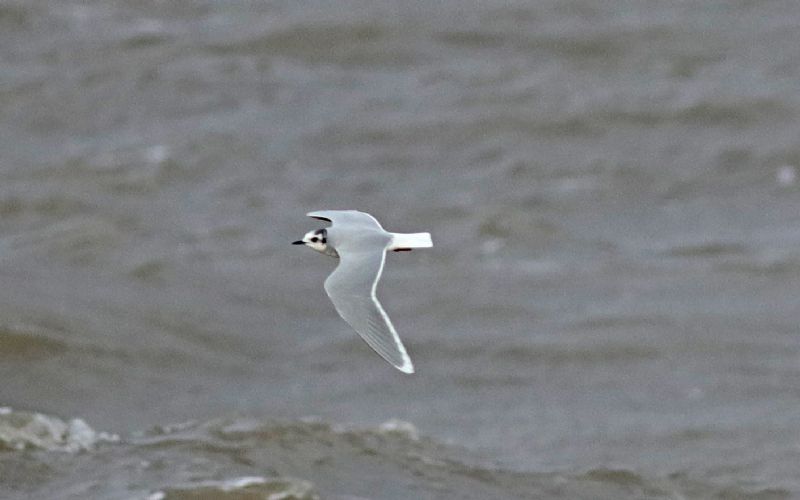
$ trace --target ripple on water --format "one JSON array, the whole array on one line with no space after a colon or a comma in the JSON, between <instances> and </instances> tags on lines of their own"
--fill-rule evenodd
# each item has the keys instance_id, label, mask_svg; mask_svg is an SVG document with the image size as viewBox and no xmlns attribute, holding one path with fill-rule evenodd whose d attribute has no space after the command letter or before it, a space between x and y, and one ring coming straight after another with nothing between
<instances>
[{"instance_id":1,"label":"ripple on water","mask_svg":"<svg viewBox=\"0 0 800 500\"><path fill-rule=\"evenodd\" d=\"M39 327L24 325L12 324L10 325L0 325L0 360L18 359L25 360L43 359L64 353L67 349L67 343L51 337Z\"/></svg>"}]
</instances>

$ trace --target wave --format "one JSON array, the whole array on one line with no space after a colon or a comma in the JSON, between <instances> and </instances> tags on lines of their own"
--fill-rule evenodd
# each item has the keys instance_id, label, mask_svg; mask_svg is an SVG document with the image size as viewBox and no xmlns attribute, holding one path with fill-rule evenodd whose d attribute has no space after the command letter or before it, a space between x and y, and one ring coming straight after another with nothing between
<instances>
[{"instance_id":1,"label":"wave","mask_svg":"<svg viewBox=\"0 0 800 500\"><path fill-rule=\"evenodd\" d=\"M26 477L3 474L0 486L2 498L63 497L63 491L90 492L93 498L135 498L145 500L224 498L280 498L301 500L371 498L563 498L586 499L744 498L775 499L791 498L793 492L779 487L726 484L686 472L657 476L622 467L601 466L582 471L517 471L483 461L466 449L422 436L412 423L393 419L375 427L365 428L333 424L314 418L288 421L243 417L232 417L157 427L125 437L95 431L80 419L65 420L53 416L4 408L0 412L0 452L0 471L26 471ZM57 458L71 452L73 458L67 461Z\"/></svg>"},{"instance_id":2,"label":"wave","mask_svg":"<svg viewBox=\"0 0 800 500\"><path fill-rule=\"evenodd\" d=\"M84 451L91 451L98 443L119 441L119 437L114 434L94 431L86 422L79 418L66 421L56 417L35 412L15 411L6 407L0 407L0 450L34 450L55 451L73 453Z\"/></svg>"},{"instance_id":3,"label":"wave","mask_svg":"<svg viewBox=\"0 0 800 500\"><path fill-rule=\"evenodd\" d=\"M252 477L243 477L224 480L210 480L188 485L171 487L161 491L154 492L148 496L146 500L186 500L195 499L199 500L211 498L218 499L264 498L269 499L304 500L319 500L319 496L316 492L313 485L308 481L292 478L275 478L269 479L258 476Z\"/></svg>"}]
</instances>

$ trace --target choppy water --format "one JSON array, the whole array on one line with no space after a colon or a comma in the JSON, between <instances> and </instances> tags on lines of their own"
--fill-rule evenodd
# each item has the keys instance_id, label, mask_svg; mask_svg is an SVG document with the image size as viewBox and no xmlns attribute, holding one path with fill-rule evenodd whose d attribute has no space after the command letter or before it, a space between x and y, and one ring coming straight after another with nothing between
<instances>
[{"instance_id":1,"label":"choppy water","mask_svg":"<svg viewBox=\"0 0 800 500\"><path fill-rule=\"evenodd\" d=\"M593 2L588 0L527 2L175 2L119 0L0 2L0 407L0 498L190 498L282 494L303 498L800 498L800 179L800 5L793 1ZM287 244L319 225L302 214L321 208L358 208L375 214L390 231L431 231L437 246L430 251L390 256L380 293L419 370L412 378L398 373L376 356L337 318L320 285L335 263Z\"/></svg>"}]
</instances>

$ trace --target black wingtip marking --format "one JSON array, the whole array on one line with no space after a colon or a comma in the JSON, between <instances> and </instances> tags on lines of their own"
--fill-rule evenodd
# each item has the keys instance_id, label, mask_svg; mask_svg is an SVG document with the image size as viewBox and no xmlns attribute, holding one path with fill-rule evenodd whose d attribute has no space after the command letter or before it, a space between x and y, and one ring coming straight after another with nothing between
<instances>
[{"instance_id":1,"label":"black wingtip marking","mask_svg":"<svg viewBox=\"0 0 800 500\"><path fill-rule=\"evenodd\" d=\"M403 252L408 251L408 252L412 251L412 248L398 248L393 250L395 252Z\"/></svg>"},{"instance_id":2,"label":"black wingtip marking","mask_svg":"<svg viewBox=\"0 0 800 500\"><path fill-rule=\"evenodd\" d=\"M319 216L309 216L312 218L325 221L327 222L331 222L331 219Z\"/></svg>"}]
</instances>

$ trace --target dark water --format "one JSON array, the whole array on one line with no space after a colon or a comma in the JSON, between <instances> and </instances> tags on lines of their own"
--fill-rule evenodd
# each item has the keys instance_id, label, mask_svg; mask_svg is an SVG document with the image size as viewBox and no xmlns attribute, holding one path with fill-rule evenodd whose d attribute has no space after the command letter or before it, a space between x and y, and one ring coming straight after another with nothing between
<instances>
[{"instance_id":1,"label":"dark water","mask_svg":"<svg viewBox=\"0 0 800 500\"><path fill-rule=\"evenodd\" d=\"M181 2L117 0L0 2L0 407L0 497L7 498L320 498L349 499L462 498L800 498L800 94L800 4L794 1L723 1L359 2ZM379 292L419 371L405 377L374 355L336 315L321 286L334 261L288 244L319 225L303 213L324 208L357 208L374 214L389 231L431 231L435 249L390 256Z\"/></svg>"}]
</instances>

